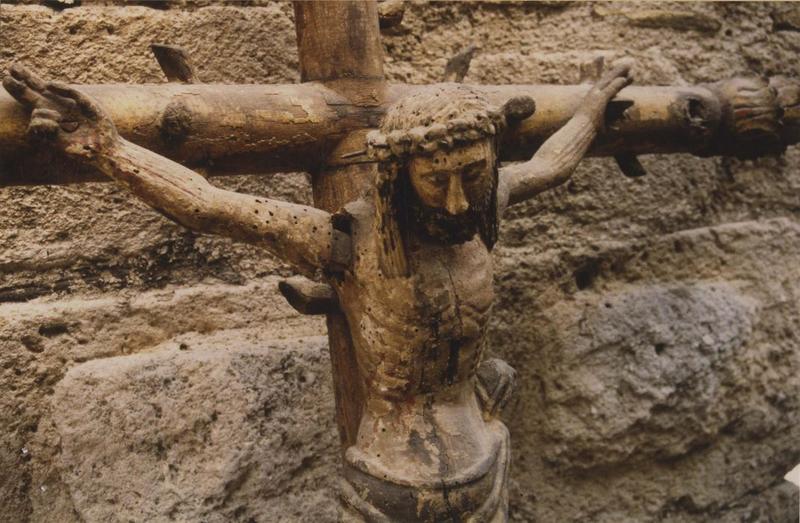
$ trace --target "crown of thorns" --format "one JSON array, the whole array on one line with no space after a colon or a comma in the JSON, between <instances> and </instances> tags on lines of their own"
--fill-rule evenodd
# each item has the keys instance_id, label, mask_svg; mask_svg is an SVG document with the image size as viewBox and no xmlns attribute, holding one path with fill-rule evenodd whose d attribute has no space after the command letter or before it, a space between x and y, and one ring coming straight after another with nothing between
<instances>
[{"instance_id":1,"label":"crown of thorns","mask_svg":"<svg viewBox=\"0 0 800 523\"><path fill-rule=\"evenodd\" d=\"M499 108L481 107L471 107L467 110L457 111L445 122L431 122L432 118L420 118L420 111L425 111L424 107L413 111L412 120L420 121L429 125L417 125L407 129L387 129L373 130L367 134L367 146L368 154L377 160L401 159L416 155L431 155L440 150L448 150L500 134L509 125L520 121L532 115L535 111L535 104L532 98L524 96L512 98ZM469 97L474 100L478 97L470 93ZM397 110L401 111L405 108L401 105Z\"/></svg>"}]
</instances>

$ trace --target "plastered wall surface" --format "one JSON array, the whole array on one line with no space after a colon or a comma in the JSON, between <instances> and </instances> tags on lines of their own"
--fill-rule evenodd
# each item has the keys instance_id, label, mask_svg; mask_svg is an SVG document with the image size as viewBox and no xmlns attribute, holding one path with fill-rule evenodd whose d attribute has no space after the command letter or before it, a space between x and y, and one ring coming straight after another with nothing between
<instances>
[{"instance_id":1,"label":"plastered wall surface","mask_svg":"<svg viewBox=\"0 0 800 523\"><path fill-rule=\"evenodd\" d=\"M497 301L491 332L491 350L518 369L520 388L506 414L513 441L511 516L513 521L686 521L797 521L797 490L781 478L800 461L800 151L793 147L782 157L748 161L697 158L686 155L642 157L648 176L627 180L608 159L585 160L570 183L508 212L495 256ZM335 521L334 492L338 448L323 319L297 315L277 293L277 281L291 274L286 266L259 249L186 232L109 183L64 187L0 188L0 522L142 521ZM440 80L447 59L470 42L481 45L466 80L475 83L575 83L579 64L595 56L636 58L639 84L689 85L739 75L800 75L800 7L775 3L409 3L402 25L383 34L388 78L396 82L427 83ZM291 83L299 80L291 4L264 2L162 2L140 5L87 1L60 11L37 3L0 3L0 70L17 60L52 78L75 83L164 82L148 46L154 41L183 46L193 58L201 81L232 83ZM311 190L303 173L215 178L214 183L234 190L309 203Z\"/></svg>"}]
</instances>

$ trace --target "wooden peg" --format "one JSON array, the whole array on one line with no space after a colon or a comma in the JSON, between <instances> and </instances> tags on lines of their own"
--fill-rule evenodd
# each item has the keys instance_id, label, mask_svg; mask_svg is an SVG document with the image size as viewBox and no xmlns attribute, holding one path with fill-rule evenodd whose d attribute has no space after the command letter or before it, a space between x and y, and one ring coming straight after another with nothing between
<instances>
[{"instance_id":1,"label":"wooden peg","mask_svg":"<svg viewBox=\"0 0 800 523\"><path fill-rule=\"evenodd\" d=\"M462 83L469 69L471 61L475 53L479 50L479 46L472 44L459 52L448 61L445 68L444 78L443 82L451 82Z\"/></svg>"},{"instance_id":2,"label":"wooden peg","mask_svg":"<svg viewBox=\"0 0 800 523\"><path fill-rule=\"evenodd\" d=\"M157 43L152 43L151 49L169 82L193 83L197 83L193 65L191 63L187 52L180 47Z\"/></svg>"},{"instance_id":3,"label":"wooden peg","mask_svg":"<svg viewBox=\"0 0 800 523\"><path fill-rule=\"evenodd\" d=\"M336 311L339 307L337 299L333 289L328 284L316 282L302 276L294 276L279 282L279 290L293 308L302 314L311 315L316 315L325 314Z\"/></svg>"}]
</instances>

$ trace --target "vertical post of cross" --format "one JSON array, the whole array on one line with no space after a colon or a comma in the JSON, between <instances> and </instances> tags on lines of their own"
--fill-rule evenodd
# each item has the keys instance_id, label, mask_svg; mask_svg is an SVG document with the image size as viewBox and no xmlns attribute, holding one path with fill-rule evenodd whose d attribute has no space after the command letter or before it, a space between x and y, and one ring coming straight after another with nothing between
<instances>
[{"instance_id":1,"label":"vertical post of cross","mask_svg":"<svg viewBox=\"0 0 800 523\"><path fill-rule=\"evenodd\" d=\"M383 68L383 52L379 29L377 2L348 0L335 2L317 1L308 2L297 1L294 5L301 77L301 81L321 81L341 99L331 100L331 104L373 108L379 113L383 98L384 83ZM336 415L343 451L355 442L365 400L364 380L359 371L348 325L344 314L340 310L327 314L327 322L336 406ZM375 166L371 163L346 162L340 153L350 144L363 143L363 130L343 137L339 147L335 148L331 156L322 161L318 170L312 173L314 201L317 207L335 213L348 202L357 198L367 184L374 180Z\"/></svg>"},{"instance_id":2,"label":"vertical post of cross","mask_svg":"<svg viewBox=\"0 0 800 523\"><path fill-rule=\"evenodd\" d=\"M301 77L301 81L319 81L323 82L344 79L370 79L383 80L383 55L379 29L377 3L373 1L348 0L335 2L317 1L299 1L294 4Z\"/></svg>"}]
</instances>

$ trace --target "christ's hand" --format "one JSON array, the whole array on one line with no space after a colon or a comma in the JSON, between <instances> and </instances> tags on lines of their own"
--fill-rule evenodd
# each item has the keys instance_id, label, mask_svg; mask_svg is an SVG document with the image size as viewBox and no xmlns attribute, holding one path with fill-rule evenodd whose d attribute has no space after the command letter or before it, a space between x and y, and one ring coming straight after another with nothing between
<instances>
[{"instance_id":1,"label":"christ's hand","mask_svg":"<svg viewBox=\"0 0 800 523\"><path fill-rule=\"evenodd\" d=\"M623 88L632 82L631 71L633 60L623 59L614 63L607 71L603 73L585 96L571 119L545 142L528 162L504 167L500 170L500 182L498 190L498 208L501 212L508 205L519 203L560 185L567 181L580 161L588 151L591 144L602 128L607 105Z\"/></svg>"},{"instance_id":2,"label":"christ's hand","mask_svg":"<svg viewBox=\"0 0 800 523\"><path fill-rule=\"evenodd\" d=\"M48 143L69 155L90 161L97 160L101 155L106 154L116 146L119 140L119 136L113 123L95 100L77 90L65 84L57 82L46 82L20 64L12 66L7 77L3 81L3 85L10 94L32 113L27 133L35 140Z\"/></svg>"},{"instance_id":3,"label":"christ's hand","mask_svg":"<svg viewBox=\"0 0 800 523\"><path fill-rule=\"evenodd\" d=\"M349 264L350 250L350 236L332 229L330 214L315 208L223 190L211 185L204 177L173 161L141 147L120 137L113 123L96 101L66 84L44 81L22 66L14 65L2 83L7 91L32 113L28 131L30 136L93 166L128 189L146 203L172 220L194 231L221 235L262 246L293 265L301 273L312 274L319 269L339 270Z\"/></svg>"},{"instance_id":4,"label":"christ's hand","mask_svg":"<svg viewBox=\"0 0 800 523\"><path fill-rule=\"evenodd\" d=\"M611 67L603 73L584 98L575 114L582 114L588 117L599 127L603 122L603 118L607 104L621 90L632 82L631 69L634 63L632 59L625 58L612 63Z\"/></svg>"}]
</instances>

